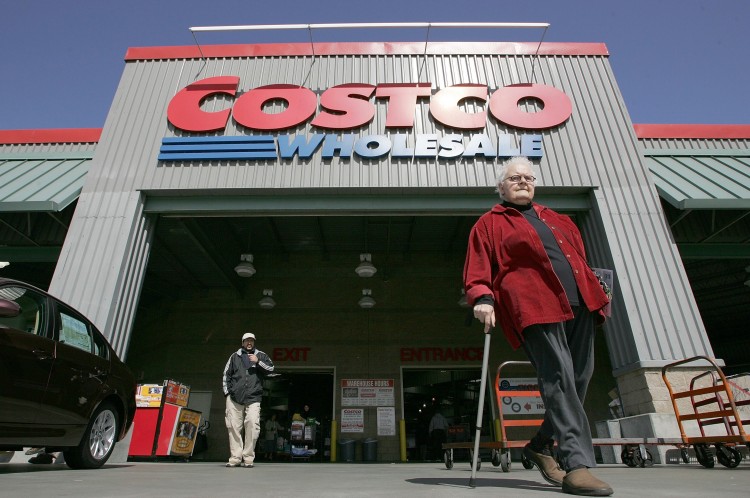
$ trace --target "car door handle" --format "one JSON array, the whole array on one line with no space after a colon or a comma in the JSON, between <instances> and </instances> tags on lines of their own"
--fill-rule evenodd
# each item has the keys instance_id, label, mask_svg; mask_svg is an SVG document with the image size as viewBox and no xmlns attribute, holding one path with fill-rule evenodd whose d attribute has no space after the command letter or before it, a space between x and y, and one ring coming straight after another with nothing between
<instances>
[{"instance_id":1,"label":"car door handle","mask_svg":"<svg viewBox=\"0 0 750 498\"><path fill-rule=\"evenodd\" d=\"M54 357L51 351L39 349L35 349L31 351L38 359L43 360L52 360Z\"/></svg>"}]
</instances>

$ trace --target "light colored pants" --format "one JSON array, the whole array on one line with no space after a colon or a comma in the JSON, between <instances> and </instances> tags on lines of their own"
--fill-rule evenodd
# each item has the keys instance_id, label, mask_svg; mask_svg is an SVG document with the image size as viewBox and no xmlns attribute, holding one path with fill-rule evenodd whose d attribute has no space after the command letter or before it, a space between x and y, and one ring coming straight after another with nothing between
<instances>
[{"instance_id":1,"label":"light colored pants","mask_svg":"<svg viewBox=\"0 0 750 498\"><path fill-rule=\"evenodd\" d=\"M234 464L253 464L255 456L255 447L260 431L260 402L253 403L249 405L245 405L239 404L233 401L230 396L226 396L226 400L225 421L229 436L230 456L229 463ZM243 441L243 431L244 433L244 444Z\"/></svg>"}]
</instances>

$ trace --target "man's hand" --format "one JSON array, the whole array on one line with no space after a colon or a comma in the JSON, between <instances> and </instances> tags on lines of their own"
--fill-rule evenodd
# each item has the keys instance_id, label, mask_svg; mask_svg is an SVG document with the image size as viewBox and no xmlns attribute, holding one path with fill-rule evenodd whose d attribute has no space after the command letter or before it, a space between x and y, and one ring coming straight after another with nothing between
<instances>
[{"instance_id":1,"label":"man's hand","mask_svg":"<svg viewBox=\"0 0 750 498\"><path fill-rule=\"evenodd\" d=\"M484 324L484 333L488 333L490 329L495 327L495 317L494 306L489 304L479 304L474 306L473 311L474 317Z\"/></svg>"},{"instance_id":2,"label":"man's hand","mask_svg":"<svg viewBox=\"0 0 750 498\"><path fill-rule=\"evenodd\" d=\"M250 361L253 363L258 363L258 357L254 354L249 354L248 356Z\"/></svg>"}]
</instances>

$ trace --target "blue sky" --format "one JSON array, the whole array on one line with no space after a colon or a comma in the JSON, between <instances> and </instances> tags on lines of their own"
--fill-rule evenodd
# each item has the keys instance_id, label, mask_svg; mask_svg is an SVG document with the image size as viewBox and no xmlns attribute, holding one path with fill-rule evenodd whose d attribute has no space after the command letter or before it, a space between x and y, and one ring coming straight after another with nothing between
<instances>
[{"instance_id":1,"label":"blue sky","mask_svg":"<svg viewBox=\"0 0 750 498\"><path fill-rule=\"evenodd\" d=\"M103 126L124 67L123 59L128 47L187 45L195 44L188 27L215 25L367 22L550 22L545 42L601 42L607 45L613 70L634 123L713 123L750 124L750 57L749 0L463 0L380 0L376 1L338 0L288 0L277 2L222 0L129 0L115 3L107 0L4 0L0 20L0 46L3 50L0 78L0 129L85 128ZM424 41L425 30L385 29L377 30L325 30L314 34L316 41ZM538 41L542 30L451 30L432 30L430 40L482 41ZM200 44L286 42L308 42L307 31L281 31L273 32L198 33Z\"/></svg>"}]
</instances>

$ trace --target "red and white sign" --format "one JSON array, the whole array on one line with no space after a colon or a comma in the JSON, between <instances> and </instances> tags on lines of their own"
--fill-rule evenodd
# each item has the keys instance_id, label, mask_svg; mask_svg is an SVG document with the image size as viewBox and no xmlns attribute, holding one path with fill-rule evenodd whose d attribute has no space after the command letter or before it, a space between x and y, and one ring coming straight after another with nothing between
<instances>
[{"instance_id":1,"label":"red and white sign","mask_svg":"<svg viewBox=\"0 0 750 498\"><path fill-rule=\"evenodd\" d=\"M395 381L392 379L342 379L341 384L341 392L342 406L394 406L395 402L394 391Z\"/></svg>"},{"instance_id":2,"label":"red and white sign","mask_svg":"<svg viewBox=\"0 0 750 498\"><path fill-rule=\"evenodd\" d=\"M316 128L332 130L349 130L362 127L374 119L376 107L373 99L387 102L385 128L413 128L418 103L429 98L429 111L433 119L448 128L463 130L480 130L486 127L488 117L512 127L527 130L542 130L559 126L572 115L571 99L563 92L553 86L537 84L515 84L496 89L491 93L486 85L474 84L459 84L439 89L433 95L430 83L369 84L350 83L333 86L322 93L319 101L313 90L298 85L282 84L265 85L245 91L227 108L212 112L204 111L200 106L208 99L219 96L236 97L241 79L236 76L217 76L203 79L190 84L178 92L169 103L167 114L169 122L178 129L198 133L224 130L231 116L238 125L253 130L279 131L296 127L308 122ZM272 101L283 101L286 107L282 112L268 113L263 108ZM525 101L534 101L541 104L537 112L527 112L518 105ZM465 103L477 104L478 110L472 113L466 110Z\"/></svg>"},{"instance_id":3,"label":"red and white sign","mask_svg":"<svg viewBox=\"0 0 750 498\"><path fill-rule=\"evenodd\" d=\"M346 408L341 410L341 433L360 433L364 432L364 410L360 408Z\"/></svg>"}]
</instances>

